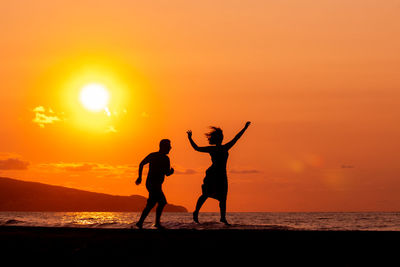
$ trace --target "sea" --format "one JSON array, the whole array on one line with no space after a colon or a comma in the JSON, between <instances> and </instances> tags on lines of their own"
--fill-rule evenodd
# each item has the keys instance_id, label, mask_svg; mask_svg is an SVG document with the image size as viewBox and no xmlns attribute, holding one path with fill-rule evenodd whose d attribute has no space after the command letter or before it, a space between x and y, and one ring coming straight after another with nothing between
<instances>
[{"instance_id":1,"label":"sea","mask_svg":"<svg viewBox=\"0 0 400 267\"><path fill-rule=\"evenodd\" d=\"M219 212L201 212L199 216L200 225L193 222L191 213L180 213L164 212L161 220L164 227L168 229L195 229L199 230L206 229L238 229L293 230L348 231L400 231L400 212L231 212L227 214L227 219L231 225L229 226L219 222ZM125 229L136 228L134 224L139 220L140 212L0 212L0 226L58 227L87 228L104 228ZM154 225L155 213L150 213L144 224L144 228L154 229Z\"/></svg>"}]
</instances>

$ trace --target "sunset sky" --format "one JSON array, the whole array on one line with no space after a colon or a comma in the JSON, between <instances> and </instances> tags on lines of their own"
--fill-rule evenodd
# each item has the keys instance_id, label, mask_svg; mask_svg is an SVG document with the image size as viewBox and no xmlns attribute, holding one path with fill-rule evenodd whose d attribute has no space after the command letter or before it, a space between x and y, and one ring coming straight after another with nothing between
<instances>
[{"instance_id":1,"label":"sunset sky","mask_svg":"<svg viewBox=\"0 0 400 267\"><path fill-rule=\"evenodd\" d=\"M252 124L230 153L228 164L229 193L227 211L400 211L400 1L359 0L205 1L51 0L5 0L0 2L0 73L1 81L0 176L117 195L148 195L144 185L135 186L139 162L149 153L157 150L160 139L168 138L173 142L169 157L176 173L165 180L164 189L168 202L181 205L192 211L200 193L205 171L211 163L209 155L193 151L187 139L186 131L191 129L198 145L208 145L205 135L210 126L221 126L227 143L249 120ZM104 88L108 94L107 106L96 111L87 108L81 98L83 87L94 84ZM218 211L218 201L209 200L204 206L203 211Z\"/></svg>"}]
</instances>

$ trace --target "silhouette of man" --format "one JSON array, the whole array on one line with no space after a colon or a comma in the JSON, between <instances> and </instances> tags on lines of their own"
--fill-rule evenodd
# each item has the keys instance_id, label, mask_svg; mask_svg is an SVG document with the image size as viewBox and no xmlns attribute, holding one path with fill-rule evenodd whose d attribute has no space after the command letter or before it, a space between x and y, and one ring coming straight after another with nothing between
<instances>
[{"instance_id":1,"label":"silhouette of man","mask_svg":"<svg viewBox=\"0 0 400 267\"><path fill-rule=\"evenodd\" d=\"M149 169L147 178L146 183L146 187L149 193L149 195L146 206L142 212L141 216L139 220L136 224L137 227L141 229L143 227L143 223L147 216L154 206L158 203L156 211L156 221L154 226L157 228L163 228L160 223L160 220L163 209L167 203L165 196L162 190L162 184L163 184L165 175L168 176L172 175L174 173L174 169L170 167L170 160L167 155L171 149L171 145L170 140L164 139L160 141L159 147L159 151L151 153L146 157L142 160L139 166L139 176L136 181L136 185L140 184L142 180L142 174L143 168L145 164L149 163Z\"/></svg>"}]
</instances>

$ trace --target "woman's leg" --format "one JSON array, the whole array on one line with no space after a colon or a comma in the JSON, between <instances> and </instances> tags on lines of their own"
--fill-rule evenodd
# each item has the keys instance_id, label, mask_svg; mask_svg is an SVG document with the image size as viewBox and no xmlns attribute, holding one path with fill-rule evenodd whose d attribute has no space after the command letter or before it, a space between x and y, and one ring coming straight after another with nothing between
<instances>
[{"instance_id":1,"label":"woman's leg","mask_svg":"<svg viewBox=\"0 0 400 267\"><path fill-rule=\"evenodd\" d=\"M206 201L208 197L207 196L201 195L198 199L196 206L196 208L194 212L193 213L193 220L197 223L199 223L198 219L198 215L201 208L205 201Z\"/></svg>"},{"instance_id":2,"label":"woman's leg","mask_svg":"<svg viewBox=\"0 0 400 267\"><path fill-rule=\"evenodd\" d=\"M226 199L222 199L224 200L220 200L219 203L221 217L220 221L226 224L227 225L231 225L227 222L226 217Z\"/></svg>"}]
</instances>

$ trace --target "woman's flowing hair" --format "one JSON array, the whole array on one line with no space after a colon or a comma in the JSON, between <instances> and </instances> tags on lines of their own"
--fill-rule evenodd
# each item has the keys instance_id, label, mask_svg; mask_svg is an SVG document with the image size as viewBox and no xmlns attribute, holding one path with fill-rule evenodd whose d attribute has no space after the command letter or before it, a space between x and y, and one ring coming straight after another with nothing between
<instances>
[{"instance_id":1,"label":"woman's flowing hair","mask_svg":"<svg viewBox=\"0 0 400 267\"><path fill-rule=\"evenodd\" d=\"M211 130L210 132L205 134L210 144L221 144L223 139L223 132L221 128L217 127L211 126Z\"/></svg>"}]
</instances>

